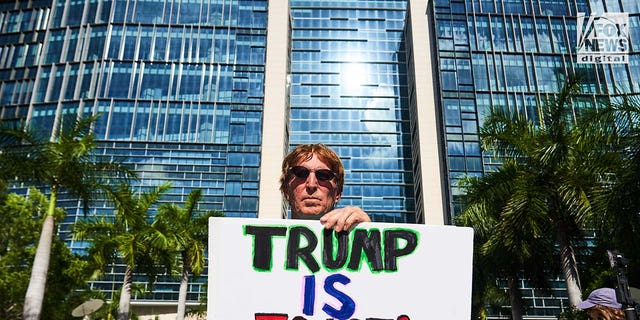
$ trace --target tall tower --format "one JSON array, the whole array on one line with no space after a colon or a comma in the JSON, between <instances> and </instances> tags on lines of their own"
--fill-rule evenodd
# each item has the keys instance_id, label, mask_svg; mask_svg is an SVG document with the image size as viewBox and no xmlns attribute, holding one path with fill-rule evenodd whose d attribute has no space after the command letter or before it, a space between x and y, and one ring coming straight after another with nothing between
<instances>
[{"instance_id":1,"label":"tall tower","mask_svg":"<svg viewBox=\"0 0 640 320\"><path fill-rule=\"evenodd\" d=\"M362 207L377 221L402 222L421 222L424 218L416 216L409 107L407 98L406 65L406 53L403 32L407 1L305 1L291 0L292 30L290 118L289 138L291 147L304 143L324 143L335 149L342 159L346 169L345 188L339 205L353 205Z\"/></svg>"},{"instance_id":2,"label":"tall tower","mask_svg":"<svg viewBox=\"0 0 640 320\"><path fill-rule=\"evenodd\" d=\"M559 91L567 75L576 73L581 75L581 96L572 104L574 116L579 116L584 108L595 108L599 103L622 96L637 96L640 92L640 53L637 48L640 44L640 6L636 0L511 0L507 1L481 0L427 0L427 9L416 14L427 16L430 28L422 32L435 35L430 43L432 51L436 85L435 95L437 108L442 114L442 135L445 143L446 168L449 180L450 201L447 205L453 216L461 210L464 193L457 183L463 175L478 176L496 169L501 163L481 150L478 132L484 117L492 111L501 109L511 114L519 113L535 123L544 116L545 109L537 107L548 97ZM627 13L629 32L627 39L630 45L617 48L629 55L625 63L611 63L600 61L579 59L579 54L585 52L581 41L605 13L612 14ZM552 290L544 292L533 289L527 280L520 279L519 286L527 312L526 319L553 319L567 306L564 279L551 279ZM413 49L418 49L420 44L414 39ZM612 35L598 34L604 40ZM416 69L425 66L415 62ZM624 28L624 22L614 26ZM608 49L601 48L604 57ZM581 13L585 20L578 19Z\"/></svg>"},{"instance_id":3,"label":"tall tower","mask_svg":"<svg viewBox=\"0 0 640 320\"><path fill-rule=\"evenodd\" d=\"M0 116L4 121L25 120L33 127L48 133L66 114L81 115L102 114L94 126L99 142L98 154L123 160L139 173L140 181L133 187L139 190L171 181L173 188L161 201L182 203L192 189L203 189L200 210L218 209L228 216L257 217L263 139L262 130L265 118L265 55L267 44L267 1L140 1L92 0L88 1L5 1L0 4ZM85 244L70 241L69 232L71 225L84 216L76 200L62 198L59 204L67 208L67 216L59 224L60 234L73 250L81 250ZM152 295L134 298L134 305L153 304L177 300L177 283L168 279L157 282ZM123 267L116 265L111 270L112 275L93 283L92 287L108 293L119 288ZM96 203L86 215L107 215L114 213L109 203ZM193 281L187 299L197 303L204 279Z\"/></svg>"}]
</instances>

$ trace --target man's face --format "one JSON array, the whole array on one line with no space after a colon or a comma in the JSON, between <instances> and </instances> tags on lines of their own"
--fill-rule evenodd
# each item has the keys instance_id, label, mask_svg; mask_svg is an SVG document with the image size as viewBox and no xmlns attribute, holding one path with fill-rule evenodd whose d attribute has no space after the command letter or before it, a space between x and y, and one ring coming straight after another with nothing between
<instances>
[{"instance_id":1,"label":"man's face","mask_svg":"<svg viewBox=\"0 0 640 320\"><path fill-rule=\"evenodd\" d=\"M310 170L308 177L303 178L292 175L286 187L286 191L285 195L291 206L291 211L294 219L317 219L332 209L339 199L341 195L334 179L324 181L318 178L316 171L323 169L329 169L329 167L314 155L309 160L303 160L295 165L302 166Z\"/></svg>"}]
</instances>

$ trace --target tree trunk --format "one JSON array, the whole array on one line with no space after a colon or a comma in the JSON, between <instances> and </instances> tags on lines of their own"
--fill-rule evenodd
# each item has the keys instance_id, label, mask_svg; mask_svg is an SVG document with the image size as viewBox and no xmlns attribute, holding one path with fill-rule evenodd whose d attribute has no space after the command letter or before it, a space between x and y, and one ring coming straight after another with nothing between
<instances>
[{"instance_id":1,"label":"tree trunk","mask_svg":"<svg viewBox=\"0 0 640 320\"><path fill-rule=\"evenodd\" d=\"M558 242L559 242L561 265L567 289L567 293L569 302L572 307L576 307L581 301L582 292L581 291L579 277L575 255L564 227L561 224L558 228Z\"/></svg>"},{"instance_id":2,"label":"tree trunk","mask_svg":"<svg viewBox=\"0 0 640 320\"><path fill-rule=\"evenodd\" d=\"M131 294L132 270L130 266L127 266L125 272L119 303L118 310L118 320L129 320L129 314Z\"/></svg>"},{"instance_id":3,"label":"tree trunk","mask_svg":"<svg viewBox=\"0 0 640 320\"><path fill-rule=\"evenodd\" d=\"M41 314L50 259L52 242L53 238L55 222L54 216L57 194L54 187L52 187L47 215L44 220L36 253L34 259L28 288L26 292L23 311L23 320L39 320Z\"/></svg>"},{"instance_id":4,"label":"tree trunk","mask_svg":"<svg viewBox=\"0 0 640 320\"><path fill-rule=\"evenodd\" d=\"M190 269L188 258L185 252L182 252L182 256L183 264L182 273L179 291L177 313L176 320L183 320L185 315L186 307L186 302L188 282L189 269Z\"/></svg>"},{"instance_id":5,"label":"tree trunk","mask_svg":"<svg viewBox=\"0 0 640 320\"><path fill-rule=\"evenodd\" d=\"M518 282L519 281L517 276L508 276L508 282L509 298L511 306L512 318L510 319L517 320L523 320L523 310L522 301L519 289Z\"/></svg>"}]
</instances>

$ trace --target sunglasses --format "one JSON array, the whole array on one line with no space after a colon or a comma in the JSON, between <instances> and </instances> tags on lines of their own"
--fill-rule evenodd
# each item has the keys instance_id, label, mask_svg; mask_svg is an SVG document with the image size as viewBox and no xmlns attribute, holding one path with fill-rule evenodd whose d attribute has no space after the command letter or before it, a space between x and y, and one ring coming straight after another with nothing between
<instances>
[{"instance_id":1,"label":"sunglasses","mask_svg":"<svg viewBox=\"0 0 640 320\"><path fill-rule=\"evenodd\" d=\"M311 170L303 166L295 166L288 169L294 176L298 178L305 179L309 176L311 172L315 172L316 178L320 181L329 181L335 178L336 174L332 171L328 169Z\"/></svg>"}]
</instances>

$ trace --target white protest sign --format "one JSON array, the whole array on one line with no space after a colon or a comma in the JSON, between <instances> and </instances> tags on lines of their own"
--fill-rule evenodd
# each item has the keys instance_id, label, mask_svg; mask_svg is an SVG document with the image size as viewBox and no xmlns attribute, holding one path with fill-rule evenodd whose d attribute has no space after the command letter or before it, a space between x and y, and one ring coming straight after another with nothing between
<instances>
[{"instance_id":1,"label":"white protest sign","mask_svg":"<svg viewBox=\"0 0 640 320\"><path fill-rule=\"evenodd\" d=\"M307 320L311 319L426 320L433 319L466 320L470 318L471 301L473 229L461 227L382 223L362 223L348 233L326 232L319 221L227 218L210 218L209 223L208 320Z\"/></svg>"}]
</instances>

